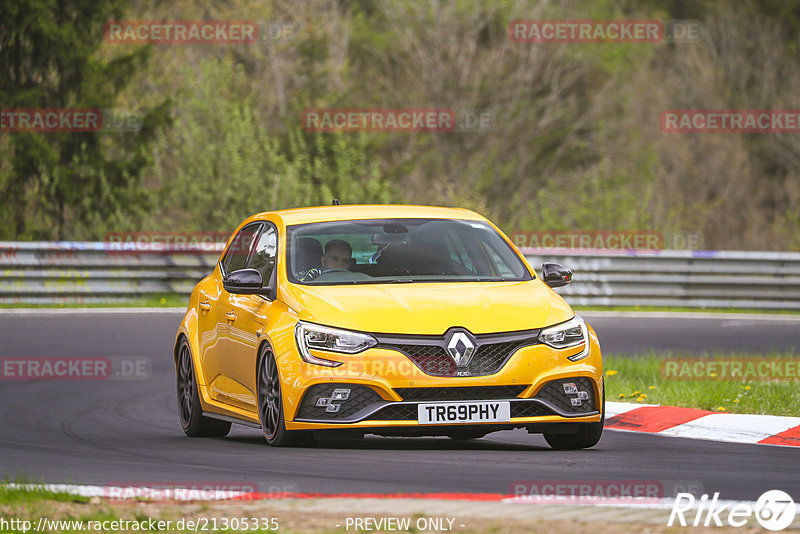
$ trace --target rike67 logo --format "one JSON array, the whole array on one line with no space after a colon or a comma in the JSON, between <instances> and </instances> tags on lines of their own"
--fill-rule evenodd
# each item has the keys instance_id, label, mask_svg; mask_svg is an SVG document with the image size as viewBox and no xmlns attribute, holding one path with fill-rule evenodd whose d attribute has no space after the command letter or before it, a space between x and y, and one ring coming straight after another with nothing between
<instances>
[{"instance_id":1,"label":"rike67 logo","mask_svg":"<svg viewBox=\"0 0 800 534\"><path fill-rule=\"evenodd\" d=\"M718 501L719 493L715 493L710 501L707 494L702 495L698 502L692 494L686 493L680 493L676 496L667 525L672 527L676 519L679 526L687 526L687 516L690 520L694 516L691 526L728 526L739 527L747 525L753 517L764 528L771 531L780 531L789 526L795 518L796 508L793 499L786 493L780 490L769 490L760 496L756 503L748 502L722 502Z\"/></svg>"}]
</instances>

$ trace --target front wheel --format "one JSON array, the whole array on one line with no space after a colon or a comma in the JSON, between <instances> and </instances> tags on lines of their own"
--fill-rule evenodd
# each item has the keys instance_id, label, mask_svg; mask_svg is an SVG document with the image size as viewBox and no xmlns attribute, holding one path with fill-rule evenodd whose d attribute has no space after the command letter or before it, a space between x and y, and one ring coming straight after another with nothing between
<instances>
[{"instance_id":1,"label":"front wheel","mask_svg":"<svg viewBox=\"0 0 800 534\"><path fill-rule=\"evenodd\" d=\"M591 448L599 442L603 431L605 414L605 393L603 388L602 416L600 421L596 423L579 423L577 432L572 434L550 433L545 433L544 437L546 441L553 449L560 450L574 450L578 449Z\"/></svg>"},{"instance_id":2,"label":"front wheel","mask_svg":"<svg viewBox=\"0 0 800 534\"><path fill-rule=\"evenodd\" d=\"M302 441L314 441L311 432L305 431L288 431L285 427L280 380L276 360L271 350L265 346L262 350L259 360L258 385L258 399L259 417L265 439L270 446L277 447L290 446Z\"/></svg>"},{"instance_id":3,"label":"front wheel","mask_svg":"<svg viewBox=\"0 0 800 534\"><path fill-rule=\"evenodd\" d=\"M188 342L184 337L181 342L178 353L177 370L177 393L180 421L185 434L190 437L224 437L230 432L231 423L210 418L203 416L199 397L199 393L195 377L191 352Z\"/></svg>"}]
</instances>

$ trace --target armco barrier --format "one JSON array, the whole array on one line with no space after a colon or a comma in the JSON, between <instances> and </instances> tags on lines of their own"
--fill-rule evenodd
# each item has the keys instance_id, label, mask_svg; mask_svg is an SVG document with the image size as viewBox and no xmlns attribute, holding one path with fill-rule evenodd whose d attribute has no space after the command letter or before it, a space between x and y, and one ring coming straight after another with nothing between
<instances>
[{"instance_id":1,"label":"armco barrier","mask_svg":"<svg viewBox=\"0 0 800 534\"><path fill-rule=\"evenodd\" d=\"M212 271L219 257L222 244L191 248L187 247L137 252L121 249L119 243L97 242L0 242L0 303L22 303L39 304L62 303L100 303L134 299L156 294L172 293L188 295L197 282Z\"/></svg>"},{"instance_id":2,"label":"armco barrier","mask_svg":"<svg viewBox=\"0 0 800 534\"><path fill-rule=\"evenodd\" d=\"M800 310L800 253L721 251L677 251L657 250L635 251L613 250L602 251L522 249L530 264L540 273L541 263L549 261L563 263L574 270L574 282L559 291L570 304L582 306L674 306L700 308L744 308L755 309Z\"/></svg>"},{"instance_id":3,"label":"armco barrier","mask_svg":"<svg viewBox=\"0 0 800 534\"><path fill-rule=\"evenodd\" d=\"M539 272L544 261L561 262L574 270L573 284L557 290L573 305L594 306L666 306L800 310L800 253L712 251L623 251L522 249L531 265ZM188 295L197 281L211 272L218 258L221 245L200 249L168 249L138 253L120 250L118 244L98 242L0 242L0 303L80 303L111 302L164 293Z\"/></svg>"}]
</instances>

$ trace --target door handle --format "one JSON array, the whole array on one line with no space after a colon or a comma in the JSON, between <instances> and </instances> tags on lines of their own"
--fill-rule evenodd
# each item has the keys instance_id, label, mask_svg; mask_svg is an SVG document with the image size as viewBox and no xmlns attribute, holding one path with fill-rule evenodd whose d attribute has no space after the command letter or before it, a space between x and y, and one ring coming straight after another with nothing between
<instances>
[{"instance_id":1,"label":"door handle","mask_svg":"<svg viewBox=\"0 0 800 534\"><path fill-rule=\"evenodd\" d=\"M226 319L230 322L234 322L236 318L236 316L233 312L229 312L225 314Z\"/></svg>"},{"instance_id":2,"label":"door handle","mask_svg":"<svg viewBox=\"0 0 800 534\"><path fill-rule=\"evenodd\" d=\"M202 311L209 311L211 308L211 306L208 300L207 300L200 303L199 306Z\"/></svg>"}]
</instances>

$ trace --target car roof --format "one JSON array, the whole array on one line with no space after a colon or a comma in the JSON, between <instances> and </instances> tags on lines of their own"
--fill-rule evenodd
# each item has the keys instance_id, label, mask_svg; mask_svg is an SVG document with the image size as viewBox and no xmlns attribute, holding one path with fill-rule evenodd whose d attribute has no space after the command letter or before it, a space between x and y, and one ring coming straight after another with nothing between
<instances>
[{"instance_id":1,"label":"car roof","mask_svg":"<svg viewBox=\"0 0 800 534\"><path fill-rule=\"evenodd\" d=\"M254 220L265 219L274 214L281 218L286 225L343 220L401 218L437 218L475 220L485 220L482 216L475 212L467 209L411 205L335 205L327 206L289 209L260 213L252 217Z\"/></svg>"}]
</instances>

